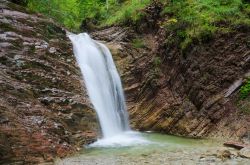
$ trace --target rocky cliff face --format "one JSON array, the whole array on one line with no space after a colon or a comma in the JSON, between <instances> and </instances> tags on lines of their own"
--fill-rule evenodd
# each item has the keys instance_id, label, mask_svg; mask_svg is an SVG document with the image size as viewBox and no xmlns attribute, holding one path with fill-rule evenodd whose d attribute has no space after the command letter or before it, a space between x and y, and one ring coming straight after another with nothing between
<instances>
[{"instance_id":1,"label":"rocky cliff face","mask_svg":"<svg viewBox=\"0 0 250 165\"><path fill-rule=\"evenodd\" d=\"M70 42L66 36L66 32L61 28L51 21L39 15L35 15L28 12L23 8L7 1L1 0L0 3L0 85L0 164L11 164L11 162L18 162L21 164L33 164L45 161L50 161L57 156L62 157L74 151L79 147L94 140L95 134L97 128L95 114L89 102L86 98L86 93L82 86L82 82L79 70L74 59Z\"/></svg>"},{"instance_id":2,"label":"rocky cliff face","mask_svg":"<svg viewBox=\"0 0 250 165\"><path fill-rule=\"evenodd\" d=\"M183 55L177 45L170 45L164 44L170 34L160 27L150 30L150 21L145 24L139 26L139 33L135 32L130 28L126 29L117 27L113 27L92 34L98 39L108 41L108 44L112 51L123 80L130 115L131 123L135 129L143 130L149 130L182 136L199 137L222 137L225 139L243 139L249 143L248 135L250 131L250 118L249 114L244 114L238 106L240 104L248 104L239 101L239 88L249 75L250 71L250 56L249 37L250 33L249 28L239 27L233 32L222 34L217 34L210 40L206 42L194 45ZM141 44L132 43L136 40L141 42Z\"/></svg>"},{"instance_id":3,"label":"rocky cliff face","mask_svg":"<svg viewBox=\"0 0 250 165\"><path fill-rule=\"evenodd\" d=\"M233 32L225 34L218 34L205 43L201 43L194 45L183 55L178 46L165 44L170 34L156 25L160 7L151 7L142 24L134 29L130 28L111 27L91 34L95 39L106 41L112 52L123 81L132 127L143 131L148 130L184 136L197 137L211 136L216 137L247 139L250 128L250 115L242 113L238 104L244 104L250 109L248 101L239 102L238 95L239 88L249 74L250 63L249 28L239 27ZM50 161L57 156L62 157L76 150L82 145L90 142L95 138L97 130L96 118L82 84L80 73L72 53L72 48L64 30L51 21L41 16L30 13L23 8L3 0L0 0L0 93L0 164L8 164L15 162L22 164L34 164L39 162Z\"/></svg>"}]
</instances>

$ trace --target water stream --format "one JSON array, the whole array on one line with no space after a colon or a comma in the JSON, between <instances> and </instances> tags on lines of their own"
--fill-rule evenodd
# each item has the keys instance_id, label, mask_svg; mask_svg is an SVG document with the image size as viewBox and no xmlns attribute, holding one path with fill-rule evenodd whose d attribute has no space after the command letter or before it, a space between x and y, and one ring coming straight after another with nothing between
<instances>
[{"instance_id":1,"label":"water stream","mask_svg":"<svg viewBox=\"0 0 250 165\"><path fill-rule=\"evenodd\" d=\"M128 118L122 86L120 78L115 65L113 61L112 56L109 50L105 45L94 40L86 33L82 33L77 35L73 34L69 34L69 37L73 44L74 54L77 60L79 66L83 75L84 81L86 85L87 91L91 101L97 113L101 127L103 137L90 146L101 146L105 147L116 146L127 146L139 143L146 143L146 139L145 141L140 135L141 134L131 131L129 125Z\"/></svg>"}]
</instances>

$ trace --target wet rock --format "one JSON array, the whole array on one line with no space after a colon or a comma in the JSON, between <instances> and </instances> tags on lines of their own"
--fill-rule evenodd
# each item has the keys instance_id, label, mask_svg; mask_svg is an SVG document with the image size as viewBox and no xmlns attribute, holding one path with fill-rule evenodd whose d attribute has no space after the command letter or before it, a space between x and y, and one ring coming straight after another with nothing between
<instances>
[{"instance_id":1,"label":"wet rock","mask_svg":"<svg viewBox=\"0 0 250 165\"><path fill-rule=\"evenodd\" d=\"M8 117L4 116L0 116L0 124L4 124L9 122L9 121Z\"/></svg>"},{"instance_id":2,"label":"wet rock","mask_svg":"<svg viewBox=\"0 0 250 165\"><path fill-rule=\"evenodd\" d=\"M69 63L73 60L70 59L65 60Z\"/></svg>"},{"instance_id":3,"label":"wet rock","mask_svg":"<svg viewBox=\"0 0 250 165\"><path fill-rule=\"evenodd\" d=\"M238 89L239 89L239 88L242 84L243 80L242 82L242 79L238 80L237 81L232 84L234 85L231 85L225 94L225 97L228 97L234 92Z\"/></svg>"},{"instance_id":4,"label":"wet rock","mask_svg":"<svg viewBox=\"0 0 250 165\"><path fill-rule=\"evenodd\" d=\"M134 29L127 29L119 27L112 27L91 33L94 38L100 40L105 40L113 54L114 59L117 65L119 72L122 76L131 122L134 129L144 130L151 130L166 133L193 137L220 136L229 139L241 139L245 137L250 125L249 115L242 114L239 106L243 103L238 101L240 87L246 78L250 66L245 61L249 54L249 49L246 45L250 31L238 31L234 33L222 34L216 34L213 40L193 45L190 49L183 54L175 42L174 46L165 42L174 34L170 34L164 29L158 29L156 24L154 29L156 33L148 32L144 33L147 26L153 26L154 18L157 18L157 14L160 9L160 5L154 4L144 11L148 14L143 26L136 30L140 31L143 35L133 31ZM144 43L146 48L134 48L132 44L133 39L140 38ZM248 109L248 104L244 103L244 109Z\"/></svg>"},{"instance_id":5,"label":"wet rock","mask_svg":"<svg viewBox=\"0 0 250 165\"><path fill-rule=\"evenodd\" d=\"M35 44L35 48L38 49L47 49L48 47L48 43L45 41L39 41L41 42L36 42Z\"/></svg>"},{"instance_id":6,"label":"wet rock","mask_svg":"<svg viewBox=\"0 0 250 165\"><path fill-rule=\"evenodd\" d=\"M48 105L53 102L53 99L48 97L44 97L46 98L41 98L38 100L42 101L40 102L46 105Z\"/></svg>"},{"instance_id":7,"label":"wet rock","mask_svg":"<svg viewBox=\"0 0 250 165\"><path fill-rule=\"evenodd\" d=\"M230 147L236 148L237 149L241 149L248 146L246 145L248 144L244 144L239 142L235 142L229 141L230 142L225 142L224 145Z\"/></svg>"},{"instance_id":8,"label":"wet rock","mask_svg":"<svg viewBox=\"0 0 250 165\"><path fill-rule=\"evenodd\" d=\"M5 162L8 164L22 162L21 164L36 164L51 161L58 156L63 157L73 152L88 141L95 139L96 135L90 136L83 133L80 139L73 136L77 131L86 132L90 131L95 132L97 127L95 114L89 105L89 101L86 96L86 90L82 86L78 68L72 52L72 48L70 42L62 28L57 26L52 20L48 20L40 15L32 15L23 8L8 1L0 0L0 8L3 8L0 17L0 66L1 70L0 79L0 157L0 163ZM72 63L67 63L66 59L70 59ZM82 106L73 106L75 102Z\"/></svg>"},{"instance_id":9,"label":"wet rock","mask_svg":"<svg viewBox=\"0 0 250 165\"><path fill-rule=\"evenodd\" d=\"M56 48L55 47L51 47L49 50L49 52L53 54L54 53L56 52Z\"/></svg>"},{"instance_id":10,"label":"wet rock","mask_svg":"<svg viewBox=\"0 0 250 165\"><path fill-rule=\"evenodd\" d=\"M217 152L217 157L223 160L230 159L231 155L232 155L230 151L228 150L221 150Z\"/></svg>"},{"instance_id":11,"label":"wet rock","mask_svg":"<svg viewBox=\"0 0 250 165\"><path fill-rule=\"evenodd\" d=\"M239 154L241 157L250 159L250 147L244 147L246 148L242 148L239 152Z\"/></svg>"}]
</instances>

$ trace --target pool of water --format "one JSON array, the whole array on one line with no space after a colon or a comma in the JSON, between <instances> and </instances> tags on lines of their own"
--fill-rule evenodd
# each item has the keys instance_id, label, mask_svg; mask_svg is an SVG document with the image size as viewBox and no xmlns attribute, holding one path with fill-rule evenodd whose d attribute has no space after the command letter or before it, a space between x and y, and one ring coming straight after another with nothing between
<instances>
[{"instance_id":1,"label":"pool of water","mask_svg":"<svg viewBox=\"0 0 250 165\"><path fill-rule=\"evenodd\" d=\"M95 147L86 147L76 155L63 159L62 160L58 159L55 164L60 165L145 165L149 165L174 164L178 165L197 164L242 164L242 165L250 163L248 159L244 159L237 156L237 151L232 149L223 147L221 142L210 139L195 139L172 136L153 133L141 133L140 136L149 142L146 143L139 143L131 146ZM230 151L232 154L231 158L224 159L224 158L219 156L219 153L225 149Z\"/></svg>"}]
</instances>

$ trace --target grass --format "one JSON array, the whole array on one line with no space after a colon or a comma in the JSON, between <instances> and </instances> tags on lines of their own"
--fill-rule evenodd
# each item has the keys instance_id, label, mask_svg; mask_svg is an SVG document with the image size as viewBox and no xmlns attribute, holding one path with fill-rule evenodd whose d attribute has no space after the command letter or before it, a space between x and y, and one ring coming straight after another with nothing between
<instances>
[{"instance_id":1,"label":"grass","mask_svg":"<svg viewBox=\"0 0 250 165\"><path fill-rule=\"evenodd\" d=\"M160 66L162 62L160 57L156 56L153 60L153 64L155 67L159 67Z\"/></svg>"},{"instance_id":2,"label":"grass","mask_svg":"<svg viewBox=\"0 0 250 165\"><path fill-rule=\"evenodd\" d=\"M176 43L177 40L179 45L182 51L189 47L192 43L206 41L210 39L216 32L221 32L226 33L232 31L234 27L240 24L250 25L250 6L248 0L160 0L164 6L161 16L167 21L162 21L161 26L165 27L165 29L173 33L172 38L168 37L168 43ZM36 0L29 0L28 8L33 11L40 12L48 16L53 18L60 23L65 25L69 29L75 31L79 31L79 28L82 22L86 22L87 24L94 25L93 27L102 27L116 25L133 25L141 20L145 13L142 10L150 4L153 0L124 0L119 3L117 0L109 0L107 8L106 3L108 1L101 0L46 0L42 1Z\"/></svg>"},{"instance_id":3,"label":"grass","mask_svg":"<svg viewBox=\"0 0 250 165\"><path fill-rule=\"evenodd\" d=\"M106 17L101 21L101 25L104 26L108 26L116 24L123 24L134 23L138 21L143 16L143 12L140 11L152 2L150 1L152 0L128 0L130 1L125 1L123 4L119 5L113 5L111 9L107 13Z\"/></svg>"},{"instance_id":4,"label":"grass","mask_svg":"<svg viewBox=\"0 0 250 165\"><path fill-rule=\"evenodd\" d=\"M245 99L250 96L250 78L248 78L248 79L244 85L240 88L240 97L241 99Z\"/></svg>"},{"instance_id":5,"label":"grass","mask_svg":"<svg viewBox=\"0 0 250 165\"><path fill-rule=\"evenodd\" d=\"M224 32L228 32L232 29L227 25L250 24L250 7L249 2L242 0L188 0L184 1L180 0L160 0L165 6L162 12L163 17L167 14L167 19L161 24L167 29L171 31L176 31L176 35L181 42L181 47L183 49L195 40L206 40L210 38L212 34L219 30ZM70 29L78 30L83 20L94 23L97 27L110 26L120 24L134 24L144 16L144 12L142 10L152 2L152 0L125 0L120 3L116 0L109 0L107 5L105 0L86 0L82 1L76 0L67 0L63 3L59 0L46 0L42 1L36 0L29 0L28 8L34 11L42 13L53 18Z\"/></svg>"},{"instance_id":6,"label":"grass","mask_svg":"<svg viewBox=\"0 0 250 165\"><path fill-rule=\"evenodd\" d=\"M145 44L143 40L138 38L134 39L133 38L132 42L131 42L133 47L136 48L144 48L145 46Z\"/></svg>"},{"instance_id":7,"label":"grass","mask_svg":"<svg viewBox=\"0 0 250 165\"><path fill-rule=\"evenodd\" d=\"M239 100L237 104L238 107L241 113L246 114L250 114L250 97L247 98L243 100Z\"/></svg>"},{"instance_id":8,"label":"grass","mask_svg":"<svg viewBox=\"0 0 250 165\"><path fill-rule=\"evenodd\" d=\"M28 7L32 11L42 13L64 25L71 30L79 30L81 23L85 21L94 23L97 27L110 26L116 24L124 24L133 23L140 19L143 14L139 11L146 7L152 0L126 0L122 3L120 3L116 0L108 0L108 9L104 0L49 0L51 1L46 0L42 1L36 0L29 0Z\"/></svg>"},{"instance_id":9,"label":"grass","mask_svg":"<svg viewBox=\"0 0 250 165\"><path fill-rule=\"evenodd\" d=\"M186 49L189 45L195 41L201 41L210 39L214 33L218 31L225 32L231 31L233 26L240 24L245 24L250 25L250 7L249 3L245 3L241 0L189 0L185 1L179 0L165 1L165 7L161 14L166 15L170 18L162 24L166 29L170 31L175 32L175 37L177 37L180 42L180 46L182 50Z\"/></svg>"},{"instance_id":10,"label":"grass","mask_svg":"<svg viewBox=\"0 0 250 165\"><path fill-rule=\"evenodd\" d=\"M242 113L245 114L250 114L250 76L245 83L241 86L239 94L239 99L237 103L237 105Z\"/></svg>"},{"instance_id":11,"label":"grass","mask_svg":"<svg viewBox=\"0 0 250 165\"><path fill-rule=\"evenodd\" d=\"M155 58L154 56L153 63L153 75L155 75L155 78L159 78L161 70L160 67L162 63L162 61L160 57L156 56Z\"/></svg>"},{"instance_id":12,"label":"grass","mask_svg":"<svg viewBox=\"0 0 250 165\"><path fill-rule=\"evenodd\" d=\"M59 23L62 24L68 28L68 29L73 30L79 29L82 19L84 19L84 16L80 14L80 11L81 7L78 0L42 0L44 1L36 0L28 0L28 3L27 8L31 11L41 13L51 18L52 18Z\"/></svg>"}]
</instances>

